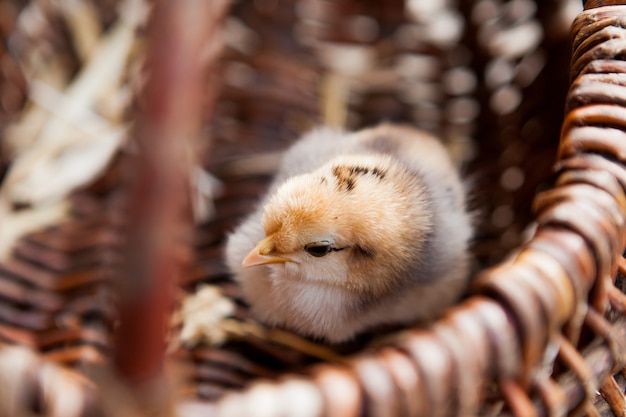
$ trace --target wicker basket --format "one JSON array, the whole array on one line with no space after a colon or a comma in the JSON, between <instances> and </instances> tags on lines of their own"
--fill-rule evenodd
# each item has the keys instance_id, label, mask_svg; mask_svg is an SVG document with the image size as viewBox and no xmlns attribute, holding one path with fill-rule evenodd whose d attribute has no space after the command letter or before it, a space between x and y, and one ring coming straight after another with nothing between
<instances>
[{"instance_id":1,"label":"wicker basket","mask_svg":"<svg viewBox=\"0 0 626 417\"><path fill-rule=\"evenodd\" d=\"M157 2L147 29L139 23L118 36L136 40L122 64L115 91L144 92L128 105L107 107L106 92L74 113L48 104L42 82L55 86L69 100L79 100L77 83L98 54L91 49L113 39L127 10L109 0L83 2L35 0L28 3L0 0L0 134L12 146L0 148L0 176L5 193L25 151L41 144L16 141L42 112L88 119L94 114L116 126L137 120L131 135L143 152L120 147L90 179L67 189L60 202L70 211L60 216L49 202L5 205L0 191L0 253L10 220L22 225L8 257L0 263L0 397L0 415L80 415L359 416L626 415L626 261L622 256L626 233L626 64L626 7L615 1L588 1L568 33L577 5L568 0L459 0L455 1L289 0ZM220 257L225 234L253 207L269 181L279 151L316 123L342 124L354 130L383 120L407 122L438 134L473 179L480 224L474 248L477 275L469 295L430 328L398 329L364 336L349 345L325 346L255 323ZM215 325L218 342L180 340L181 328L189 320L182 307L209 284L230 301L230 317ZM212 212L199 203L193 237L185 233L191 221L188 193L189 145L201 164L219 180ZM143 83L140 51L146 38L150 79ZM163 332L175 307L167 354ZM60 128L39 122L44 135ZM572 44L570 82L566 70ZM167 236L166 243L148 237ZM197 141L171 140L197 136ZM170 290L175 276L179 290Z\"/></svg>"}]
</instances>

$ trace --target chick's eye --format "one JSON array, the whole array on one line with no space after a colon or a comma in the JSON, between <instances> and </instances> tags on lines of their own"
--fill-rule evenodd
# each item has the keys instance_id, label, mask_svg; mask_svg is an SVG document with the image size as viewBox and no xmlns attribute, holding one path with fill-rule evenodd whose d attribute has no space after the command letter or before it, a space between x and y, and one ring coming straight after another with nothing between
<instances>
[{"instance_id":1,"label":"chick's eye","mask_svg":"<svg viewBox=\"0 0 626 417\"><path fill-rule=\"evenodd\" d=\"M320 257L324 256L329 253L332 249L331 244L326 241L322 241L318 242L314 242L306 244L304 248L309 254L316 257Z\"/></svg>"}]
</instances>

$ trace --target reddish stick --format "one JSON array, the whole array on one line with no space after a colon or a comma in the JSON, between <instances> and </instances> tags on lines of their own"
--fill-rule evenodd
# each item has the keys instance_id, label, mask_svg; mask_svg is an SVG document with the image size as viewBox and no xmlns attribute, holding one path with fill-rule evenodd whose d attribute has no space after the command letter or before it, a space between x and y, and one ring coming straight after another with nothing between
<instances>
[{"instance_id":1,"label":"reddish stick","mask_svg":"<svg viewBox=\"0 0 626 417\"><path fill-rule=\"evenodd\" d=\"M131 383L149 382L161 374L165 352L165 333L173 302L174 287L181 273L186 251L185 237L190 231L188 200L191 143L199 136L207 91L206 76L207 61L206 52L211 42L217 42L219 24L227 5L225 1L188 0L177 1L155 0L148 31L147 83L140 101L141 105L134 133L140 152L137 162L133 169L128 218L126 265L120 281L120 324L116 334L114 362L120 377Z\"/></svg>"}]
</instances>

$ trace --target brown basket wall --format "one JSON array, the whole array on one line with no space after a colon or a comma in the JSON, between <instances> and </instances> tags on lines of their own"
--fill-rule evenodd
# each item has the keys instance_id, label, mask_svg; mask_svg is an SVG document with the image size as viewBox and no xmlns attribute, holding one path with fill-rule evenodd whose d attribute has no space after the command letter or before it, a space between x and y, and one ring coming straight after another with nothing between
<instances>
[{"instance_id":1,"label":"brown basket wall","mask_svg":"<svg viewBox=\"0 0 626 417\"><path fill-rule=\"evenodd\" d=\"M483 214L475 248L481 269L470 297L428 330L406 329L384 340L382 347L364 349L367 339L351 347L343 365L323 363L308 355L255 337L229 342L219 349L202 346L177 351L173 358L192 367L186 387L203 400L215 400L229 393L212 411L223 416L313 415L432 416L507 415L624 415L624 366L626 359L625 285L626 261L622 258L626 209L626 184L624 130L626 124L623 55L626 6L592 8L579 15L573 27L572 79L563 125L562 102L568 84L565 69L571 42L559 17L566 1L449 2L446 15L465 21L457 37L427 37L430 22L410 17L401 1L266 1L233 3L230 13L252 28L258 36L250 53L227 47L222 58L222 79L213 115L207 105L212 147L207 166L224 180L225 192L216 202L216 218L195 230L195 266L180 285L189 292L204 282L218 285L238 303L237 318L248 319L246 308L223 266L220 250L225 233L253 206L268 177L232 177L232 162L238 156L283 148L302 131L319 121L320 87L336 70L325 55L332 45L361 45L376 58L370 67L353 76L356 81L347 112L347 124L354 129L386 119L409 122L436 132L464 158L476 149L468 170L476 177L477 203ZM21 239L11 259L0 266L0 337L3 342L33 347L41 358L76 367L109 360L115 313L111 284L115 277L124 222L123 209L125 194L119 174L125 159L121 158L97 184L74 194L72 220ZM43 394L41 364L36 358L24 388L38 403L55 402ZM516 55L513 28L542 28L542 39ZM400 58L433 66L436 70L421 72L405 68L408 77L391 77ZM523 230L534 217L538 226L533 238L522 245ZM550 168L558 155L555 185L545 191ZM471 77L465 88L455 88L454 74ZM71 55L71 47L61 35L56 47ZM4 71L3 85L13 84L19 75ZM14 117L15 109L3 107L3 121ZM406 94L415 83L428 87ZM513 250L506 261L487 269ZM377 31L358 29L375 23ZM562 125L561 142L557 151L556 139Z\"/></svg>"}]
</instances>

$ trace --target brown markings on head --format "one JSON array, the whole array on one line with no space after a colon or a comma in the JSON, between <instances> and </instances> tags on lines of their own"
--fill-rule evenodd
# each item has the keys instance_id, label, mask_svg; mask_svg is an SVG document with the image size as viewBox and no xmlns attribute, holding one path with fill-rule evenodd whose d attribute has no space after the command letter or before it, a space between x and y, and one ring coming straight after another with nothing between
<instances>
[{"instance_id":1,"label":"brown markings on head","mask_svg":"<svg viewBox=\"0 0 626 417\"><path fill-rule=\"evenodd\" d=\"M357 179L360 176L371 175L381 180L385 179L386 172L376 167L368 167L357 165L353 165L351 166L334 166L332 170L333 175L337 178L337 188L349 192L355 188Z\"/></svg>"},{"instance_id":2,"label":"brown markings on head","mask_svg":"<svg viewBox=\"0 0 626 417\"><path fill-rule=\"evenodd\" d=\"M360 175L372 175L376 177L381 180L385 178L385 172L377 167L369 168L361 166L350 166L349 169L350 173L355 176Z\"/></svg>"}]
</instances>

